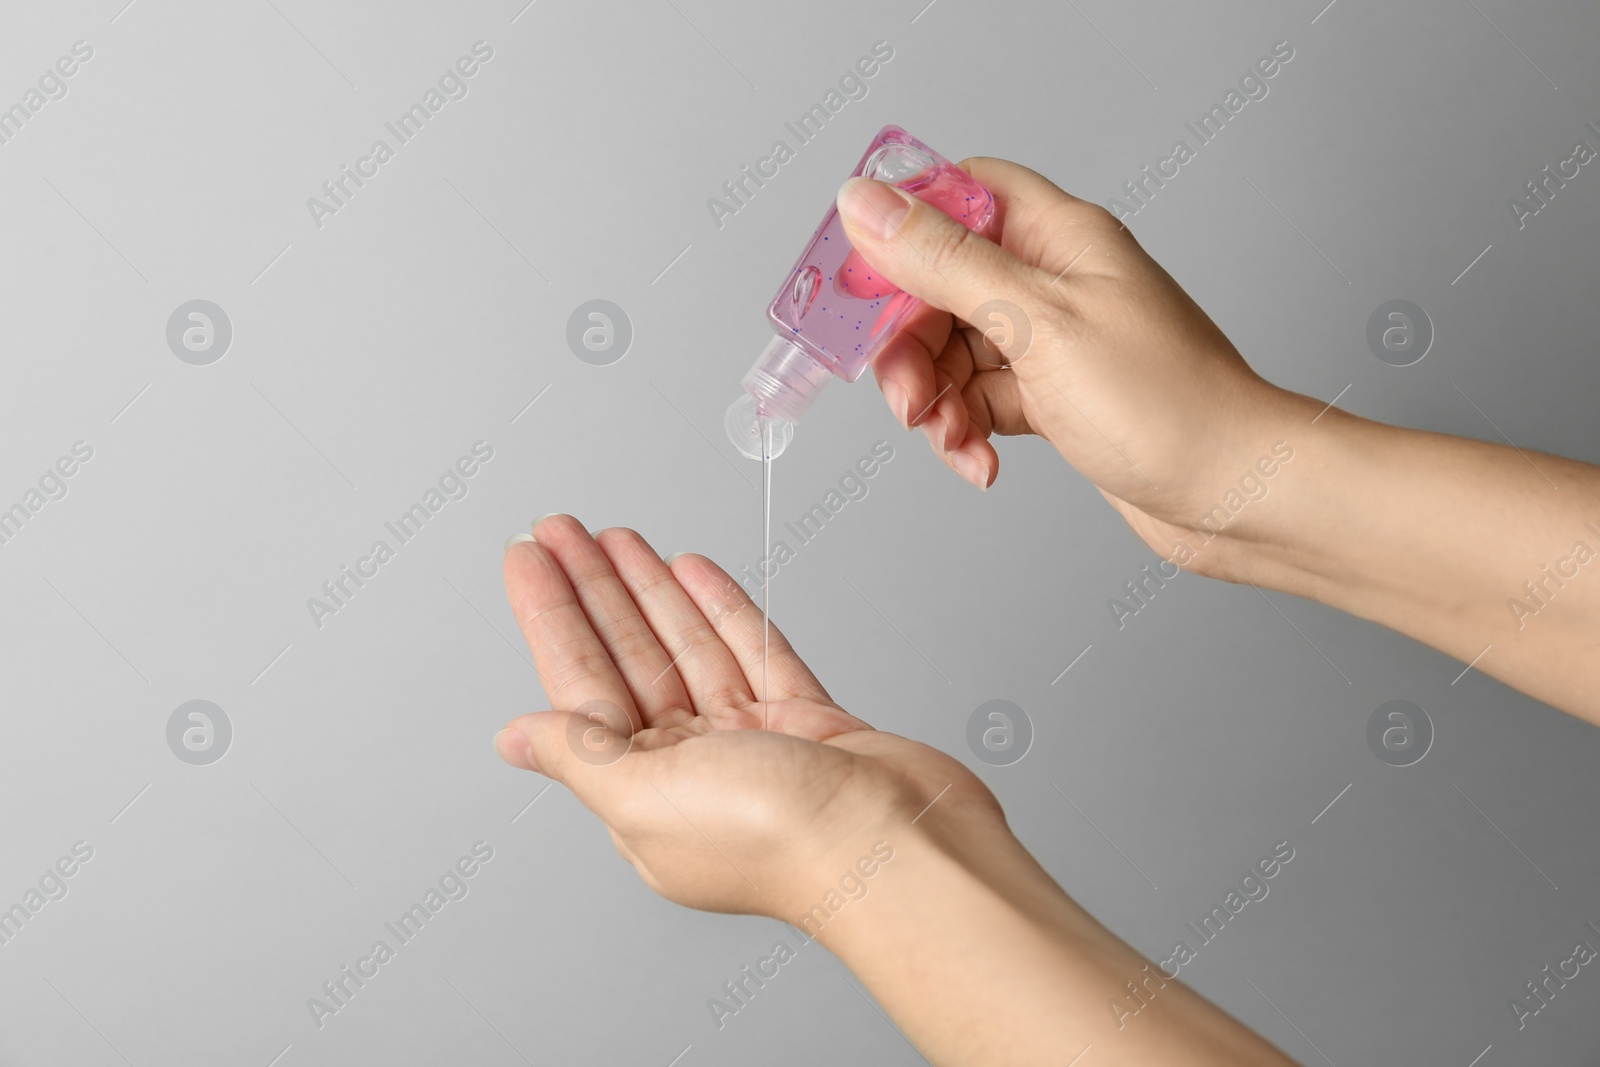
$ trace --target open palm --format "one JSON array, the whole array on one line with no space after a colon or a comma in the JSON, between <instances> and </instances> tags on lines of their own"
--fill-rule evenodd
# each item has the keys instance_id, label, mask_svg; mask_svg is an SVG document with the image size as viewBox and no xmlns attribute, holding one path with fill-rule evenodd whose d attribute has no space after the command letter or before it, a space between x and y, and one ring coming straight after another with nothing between
<instances>
[{"instance_id":1,"label":"open palm","mask_svg":"<svg viewBox=\"0 0 1600 1067\"><path fill-rule=\"evenodd\" d=\"M784 914L811 890L795 881L833 852L854 853L890 812L910 818L948 788L943 804L999 815L991 793L958 762L928 746L876 731L838 706L775 627L765 657L762 613L727 574L703 556L679 556L666 563L635 531L612 528L593 538L575 518L557 514L535 524L533 538L510 543L503 563L508 596L554 710L521 716L497 737L496 749L507 762L557 778L608 825L617 848L652 888L679 903L710 910Z\"/></svg>"}]
</instances>

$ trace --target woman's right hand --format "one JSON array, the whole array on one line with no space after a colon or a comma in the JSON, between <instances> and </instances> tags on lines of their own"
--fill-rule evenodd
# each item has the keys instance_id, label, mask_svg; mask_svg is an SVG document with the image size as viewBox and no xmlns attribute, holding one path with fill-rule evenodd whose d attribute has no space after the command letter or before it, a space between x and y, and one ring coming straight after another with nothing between
<instances>
[{"instance_id":1,"label":"woman's right hand","mask_svg":"<svg viewBox=\"0 0 1600 1067\"><path fill-rule=\"evenodd\" d=\"M869 179L851 179L838 197L848 236L868 263L926 305L874 361L879 382L897 419L923 428L946 463L980 488L991 484L999 463L989 435L1038 433L1094 484L1154 551L1193 572L1309 597L1411 636L1542 700L1600 724L1600 584L1589 572L1600 527L1600 467L1515 447L1386 426L1270 385L1253 372L1219 329L1107 211L1070 196L1030 169L996 159L973 159L962 165L996 196L992 241L977 237L936 209ZM1294 459L1294 473L1273 482L1271 506L1244 506L1265 496L1277 462Z\"/></svg>"},{"instance_id":2,"label":"woman's right hand","mask_svg":"<svg viewBox=\"0 0 1600 1067\"><path fill-rule=\"evenodd\" d=\"M1147 543L1164 555L1270 448L1277 419L1304 402L1257 377L1218 328L1108 211L1066 193L1042 176L1010 161L976 157L960 164L996 196L996 217L985 241L936 209L883 183L861 178L849 180L837 198L842 218L855 249L887 278L927 304L875 360L875 373L893 414L905 427L920 426L944 462L981 489L993 482L999 466L990 435L1039 434L1097 486Z\"/></svg>"}]
</instances>

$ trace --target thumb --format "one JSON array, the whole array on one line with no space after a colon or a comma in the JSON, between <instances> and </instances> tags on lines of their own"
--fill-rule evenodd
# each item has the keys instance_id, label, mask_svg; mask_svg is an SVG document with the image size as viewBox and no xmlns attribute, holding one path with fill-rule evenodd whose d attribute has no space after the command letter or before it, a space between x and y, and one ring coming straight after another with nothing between
<instances>
[{"instance_id":1,"label":"thumb","mask_svg":"<svg viewBox=\"0 0 1600 1067\"><path fill-rule=\"evenodd\" d=\"M983 303L1000 297L1016 300L1034 287L1037 270L934 207L886 183L867 178L849 178L837 196L838 211L851 244L870 265L900 289L968 322Z\"/></svg>"},{"instance_id":2,"label":"thumb","mask_svg":"<svg viewBox=\"0 0 1600 1067\"><path fill-rule=\"evenodd\" d=\"M575 711L543 711L521 715L495 737L495 751L509 764L547 776L570 788L578 799L608 823L635 788L636 754L632 751L634 729L626 712L607 701L594 700Z\"/></svg>"}]
</instances>

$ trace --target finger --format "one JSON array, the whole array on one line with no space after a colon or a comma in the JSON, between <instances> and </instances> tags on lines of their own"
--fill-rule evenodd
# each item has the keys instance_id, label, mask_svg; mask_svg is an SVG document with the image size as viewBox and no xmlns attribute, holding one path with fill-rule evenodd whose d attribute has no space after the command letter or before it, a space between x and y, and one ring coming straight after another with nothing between
<instances>
[{"instance_id":1,"label":"finger","mask_svg":"<svg viewBox=\"0 0 1600 1067\"><path fill-rule=\"evenodd\" d=\"M940 387L936 384L933 366L936 356L946 344L951 334L952 320L949 314L924 304L913 312L873 360L874 374L893 415L903 428L913 428L935 399Z\"/></svg>"},{"instance_id":2,"label":"finger","mask_svg":"<svg viewBox=\"0 0 1600 1067\"><path fill-rule=\"evenodd\" d=\"M952 330L953 321L949 315L924 304L874 361L874 370L892 410L901 409L909 413L899 420L904 427L921 427L928 440L940 454L959 445L966 435L967 417L960 400L960 392L972 371L971 359L965 347L957 342L960 335Z\"/></svg>"},{"instance_id":3,"label":"finger","mask_svg":"<svg viewBox=\"0 0 1600 1067\"><path fill-rule=\"evenodd\" d=\"M871 725L834 706L823 705L809 700L773 701L768 710L766 730L821 743L848 733L874 730Z\"/></svg>"},{"instance_id":4,"label":"finger","mask_svg":"<svg viewBox=\"0 0 1600 1067\"><path fill-rule=\"evenodd\" d=\"M638 533L625 529L607 529L597 536L598 543L674 665L673 674L680 679L695 709L704 715L723 708L742 706L754 698L735 657L679 583L670 568Z\"/></svg>"},{"instance_id":5,"label":"finger","mask_svg":"<svg viewBox=\"0 0 1600 1067\"><path fill-rule=\"evenodd\" d=\"M629 689L583 610L561 566L548 549L530 540L511 544L504 556L503 569L509 603L531 650L544 690L553 707L575 709L599 701L621 708L638 724L637 713Z\"/></svg>"},{"instance_id":6,"label":"finger","mask_svg":"<svg viewBox=\"0 0 1600 1067\"><path fill-rule=\"evenodd\" d=\"M933 449L942 456L960 445L967 434L968 418L958 386L947 371L936 363L935 368L935 380L939 388L920 422L920 427Z\"/></svg>"},{"instance_id":7,"label":"finger","mask_svg":"<svg viewBox=\"0 0 1600 1067\"><path fill-rule=\"evenodd\" d=\"M1101 206L1071 195L1037 172L1011 161L987 157L972 157L957 164L995 196L996 216L989 232L1002 248L1028 263L1035 264L1054 279L1072 263L1074 271L1091 271L1105 259L1084 253L1091 245L1110 247L1114 241L1134 241L1124 225Z\"/></svg>"},{"instance_id":8,"label":"finger","mask_svg":"<svg viewBox=\"0 0 1600 1067\"><path fill-rule=\"evenodd\" d=\"M838 196L839 213L851 243L865 259L906 292L970 322L985 301L1004 299L1023 305L1035 305L1051 278L995 243L971 231L938 209L888 184L865 178L854 178L845 183Z\"/></svg>"},{"instance_id":9,"label":"finger","mask_svg":"<svg viewBox=\"0 0 1600 1067\"><path fill-rule=\"evenodd\" d=\"M950 348L960 343L964 344L975 371L995 371L1009 369L1011 361L1002 350L1000 342L1008 336L1003 332L992 335L988 329L977 326L958 324L951 337ZM1026 325L1030 335L1028 340L1031 345L1031 321Z\"/></svg>"},{"instance_id":10,"label":"finger","mask_svg":"<svg viewBox=\"0 0 1600 1067\"><path fill-rule=\"evenodd\" d=\"M1023 394L1016 375L1009 371L976 373L963 391L963 400L975 428L961 448L979 464L987 468L987 482L992 485L998 476L999 456L990 439L993 434L1008 436L1035 435L1037 431L1030 421L1023 406ZM969 478L975 484L979 484L979 479Z\"/></svg>"},{"instance_id":11,"label":"finger","mask_svg":"<svg viewBox=\"0 0 1600 1067\"><path fill-rule=\"evenodd\" d=\"M629 690L645 727L680 721L690 710L689 696L668 655L616 573L609 558L581 524L570 515L552 515L538 522L533 535L556 559L572 585L577 600Z\"/></svg>"},{"instance_id":12,"label":"finger","mask_svg":"<svg viewBox=\"0 0 1600 1067\"><path fill-rule=\"evenodd\" d=\"M1008 371L980 371L969 378L961 393L962 406L969 420L968 432L962 444L941 457L956 473L981 490L987 489L998 476L999 456L990 439L991 433L1016 434L1032 432L1021 409L1021 395L1015 375Z\"/></svg>"},{"instance_id":13,"label":"finger","mask_svg":"<svg viewBox=\"0 0 1600 1067\"><path fill-rule=\"evenodd\" d=\"M960 447L942 456L945 463L965 480L980 490L986 490L997 477L999 462L998 454L987 437L970 434Z\"/></svg>"},{"instance_id":14,"label":"finger","mask_svg":"<svg viewBox=\"0 0 1600 1067\"><path fill-rule=\"evenodd\" d=\"M973 373L973 358L969 346L967 333L961 330L953 330L935 359L934 370L939 389L931 414L920 423L931 445L942 457L961 446L969 433L970 419L963 398L963 390Z\"/></svg>"},{"instance_id":15,"label":"finger","mask_svg":"<svg viewBox=\"0 0 1600 1067\"><path fill-rule=\"evenodd\" d=\"M495 737L495 748L503 760L511 765L540 773L569 788L584 805L611 826L625 818L631 804L636 802L641 779L640 765L647 757L647 753L632 746L630 727L619 714L599 721L573 711L541 711L517 717ZM595 736L610 733L610 743L594 741Z\"/></svg>"},{"instance_id":16,"label":"finger","mask_svg":"<svg viewBox=\"0 0 1600 1067\"><path fill-rule=\"evenodd\" d=\"M1023 409L1022 391L1016 375L1008 370L981 370L971 376L962 389L962 400L971 424L968 440L975 436L987 437L992 434L1007 436L1027 435L1036 433Z\"/></svg>"},{"instance_id":17,"label":"finger","mask_svg":"<svg viewBox=\"0 0 1600 1067\"><path fill-rule=\"evenodd\" d=\"M936 450L943 462L965 480L980 490L986 490L998 474L999 456L988 439L991 429L988 413L984 405L982 378L1011 377L1003 371L966 375L965 387L955 394L955 403L961 413L965 429L961 439L954 447ZM956 347L960 337L953 337L951 347Z\"/></svg>"},{"instance_id":18,"label":"finger","mask_svg":"<svg viewBox=\"0 0 1600 1067\"><path fill-rule=\"evenodd\" d=\"M715 564L701 555L678 555L671 561L672 572L738 662L756 699L775 701L799 697L830 703L832 700L775 625L765 645L765 660L770 673L764 670L764 624L761 610L737 583Z\"/></svg>"}]
</instances>

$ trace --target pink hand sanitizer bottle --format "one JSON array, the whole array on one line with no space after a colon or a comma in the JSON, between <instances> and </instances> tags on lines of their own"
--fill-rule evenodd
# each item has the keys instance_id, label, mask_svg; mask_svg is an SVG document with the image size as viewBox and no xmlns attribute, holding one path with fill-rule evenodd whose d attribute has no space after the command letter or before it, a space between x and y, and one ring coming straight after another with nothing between
<instances>
[{"instance_id":1,"label":"pink hand sanitizer bottle","mask_svg":"<svg viewBox=\"0 0 1600 1067\"><path fill-rule=\"evenodd\" d=\"M755 459L777 456L792 436L793 428L825 384L835 376L854 382L920 302L876 273L849 244L835 207L831 207L767 310L776 334L741 382L745 391L728 409L724 423L730 438L743 454ZM991 194L964 171L901 128L890 125L877 134L851 175L882 180L936 207L975 232L985 234L995 213ZM763 422L768 436L763 449Z\"/></svg>"}]
</instances>

